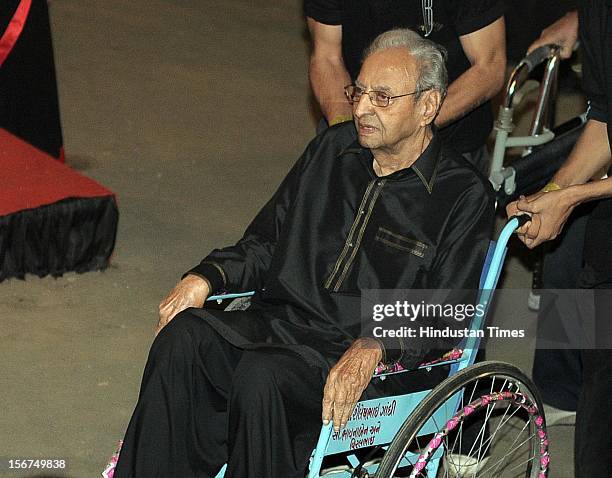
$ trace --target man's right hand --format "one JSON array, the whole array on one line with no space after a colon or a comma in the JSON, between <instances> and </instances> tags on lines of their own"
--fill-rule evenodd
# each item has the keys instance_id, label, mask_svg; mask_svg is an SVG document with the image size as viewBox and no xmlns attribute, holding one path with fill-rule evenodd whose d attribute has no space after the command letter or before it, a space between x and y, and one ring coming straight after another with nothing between
<instances>
[{"instance_id":1,"label":"man's right hand","mask_svg":"<svg viewBox=\"0 0 612 478\"><path fill-rule=\"evenodd\" d=\"M201 308L210 293L209 283L201 277L191 274L189 274L178 283L163 301L159 304L159 321L155 332L156 336L179 312L191 307Z\"/></svg>"},{"instance_id":2,"label":"man's right hand","mask_svg":"<svg viewBox=\"0 0 612 478\"><path fill-rule=\"evenodd\" d=\"M542 31L540 36L528 49L529 54L538 47L549 44L555 44L561 46L560 55L562 59L566 59L571 56L575 45L578 39L578 16L576 10L569 12L554 23Z\"/></svg>"}]
</instances>

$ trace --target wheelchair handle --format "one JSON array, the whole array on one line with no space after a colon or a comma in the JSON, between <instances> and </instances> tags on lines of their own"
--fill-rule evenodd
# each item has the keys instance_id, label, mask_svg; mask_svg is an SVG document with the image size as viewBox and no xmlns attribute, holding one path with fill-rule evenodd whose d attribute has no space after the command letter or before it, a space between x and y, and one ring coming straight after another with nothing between
<instances>
[{"instance_id":1,"label":"wheelchair handle","mask_svg":"<svg viewBox=\"0 0 612 478\"><path fill-rule=\"evenodd\" d=\"M531 216L527 214L520 214L522 215L513 216L508 218L508 221L513 221L511 220L516 219L518 222L518 226L517 224L516 229L520 228L526 224L531 221Z\"/></svg>"}]
</instances>

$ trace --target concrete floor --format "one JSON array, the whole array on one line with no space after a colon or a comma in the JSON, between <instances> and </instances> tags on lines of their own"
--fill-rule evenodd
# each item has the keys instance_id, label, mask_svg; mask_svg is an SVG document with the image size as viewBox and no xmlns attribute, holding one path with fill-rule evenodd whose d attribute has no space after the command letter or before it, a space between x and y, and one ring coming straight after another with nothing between
<instances>
[{"instance_id":1,"label":"concrete floor","mask_svg":"<svg viewBox=\"0 0 612 478\"><path fill-rule=\"evenodd\" d=\"M196 3L184 0L80 1L52 0L51 9L64 136L68 164L116 192L120 209L120 227L112 266L104 272L66 275L60 279L28 277L26 281L11 280L0 284L0 358L3 370L0 459L37 457L67 459L67 473L40 474L0 471L0 476L68 476L74 478L98 476L129 421L156 320L157 304L183 273L212 248L235 241L312 137L315 126L307 78L308 45L299 0L202 0ZM572 477L572 426L552 429L553 478ZM521 258L511 256L502 286L515 288L528 287L531 280ZM491 350L490 358L503 358L529 370L531 353L502 350ZM580 98L570 98L563 112L570 117L580 105Z\"/></svg>"}]
</instances>

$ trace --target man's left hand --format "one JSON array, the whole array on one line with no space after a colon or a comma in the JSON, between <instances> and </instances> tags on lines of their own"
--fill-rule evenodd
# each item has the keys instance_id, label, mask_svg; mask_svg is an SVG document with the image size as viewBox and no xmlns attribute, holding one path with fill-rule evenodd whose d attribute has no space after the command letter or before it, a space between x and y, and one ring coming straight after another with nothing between
<instances>
[{"instance_id":1,"label":"man's left hand","mask_svg":"<svg viewBox=\"0 0 612 478\"><path fill-rule=\"evenodd\" d=\"M360 338L355 341L329 373L324 390L322 419L325 425L332 419L336 432L346 425L359 398L371 380L373 372L382 358L382 351L381 346L376 340L369 338Z\"/></svg>"}]
</instances>

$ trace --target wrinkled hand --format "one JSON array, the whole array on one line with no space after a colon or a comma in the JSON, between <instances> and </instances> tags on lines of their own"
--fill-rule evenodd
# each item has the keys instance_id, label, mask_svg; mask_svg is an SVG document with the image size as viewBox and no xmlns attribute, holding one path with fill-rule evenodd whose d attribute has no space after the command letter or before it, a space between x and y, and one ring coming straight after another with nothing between
<instances>
[{"instance_id":1,"label":"wrinkled hand","mask_svg":"<svg viewBox=\"0 0 612 478\"><path fill-rule=\"evenodd\" d=\"M371 380L373 372L382 358L382 350L380 345L376 340L368 338L360 338L355 341L329 373L324 390L322 419L326 426L332 419L336 432L345 426L359 398Z\"/></svg>"},{"instance_id":2,"label":"wrinkled hand","mask_svg":"<svg viewBox=\"0 0 612 478\"><path fill-rule=\"evenodd\" d=\"M196 275L189 274L178 283L163 301L159 304L159 321L155 332L156 336L179 312L191 307L201 308L210 293L208 282Z\"/></svg>"},{"instance_id":3,"label":"wrinkled hand","mask_svg":"<svg viewBox=\"0 0 612 478\"><path fill-rule=\"evenodd\" d=\"M571 198L570 189L562 190L545 193L538 193L526 198L522 196L519 200L508 205L507 210L508 213L512 212L516 215L527 213L531 216L531 221L526 224L517 230L518 237L524 242L527 247L534 248L546 241L551 240L557 237L561 231L571 213L576 205Z\"/></svg>"},{"instance_id":4,"label":"wrinkled hand","mask_svg":"<svg viewBox=\"0 0 612 478\"><path fill-rule=\"evenodd\" d=\"M575 45L578 39L578 18L576 10L568 13L542 31L540 36L528 49L528 53L543 45L552 44L556 44L561 47L560 56L563 60L569 58L572 54Z\"/></svg>"}]
</instances>

